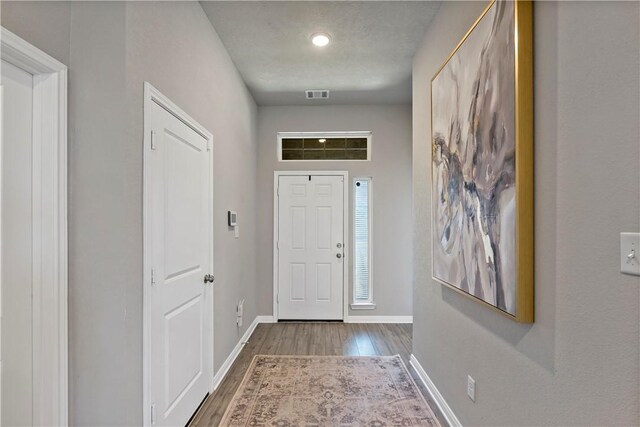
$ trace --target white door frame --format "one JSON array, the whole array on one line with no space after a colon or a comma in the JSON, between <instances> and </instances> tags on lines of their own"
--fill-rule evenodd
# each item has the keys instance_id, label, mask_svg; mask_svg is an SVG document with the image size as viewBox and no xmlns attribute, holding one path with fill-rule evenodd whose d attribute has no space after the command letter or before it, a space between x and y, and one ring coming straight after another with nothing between
<instances>
[{"instance_id":1,"label":"white door frame","mask_svg":"<svg viewBox=\"0 0 640 427\"><path fill-rule=\"evenodd\" d=\"M67 197L67 67L45 53L4 28L0 26L0 55L1 59L33 75L33 114L32 191L33 215L32 219L33 235L32 250L33 308L33 425L68 425L68 300Z\"/></svg>"},{"instance_id":2,"label":"white door frame","mask_svg":"<svg viewBox=\"0 0 640 427\"><path fill-rule=\"evenodd\" d=\"M151 159L151 109L154 102L206 139L209 149L210 159L209 179L212 184L210 196L211 210L213 214L213 168L214 162L213 137L211 133L149 83L144 81L144 118L143 181L143 409L143 426L151 426L151 403L149 397L150 359L150 293L152 264L151 259L150 232L149 227L150 203L148 198L150 189L150 170L148 166ZM205 305L208 309L208 328L204 335L209 339L204 345L208 347L211 355L209 362L210 376L207 380L210 394L214 391L213 310L213 286L205 286ZM210 237L211 269L211 274L215 274L214 267L213 225L212 224ZM213 218L208 219L213 224Z\"/></svg>"},{"instance_id":3,"label":"white door frame","mask_svg":"<svg viewBox=\"0 0 640 427\"><path fill-rule=\"evenodd\" d=\"M349 264L350 242L348 238L350 221L349 214L349 200L348 171L274 171L274 185L273 198L274 202L273 267L273 318L276 323L279 318L278 301L279 255L279 251L277 246L279 233L279 209L278 192L279 178L282 176L339 176L343 177L343 239L344 250L343 263L343 321L348 321L348 306L349 300L348 295L350 286L349 277Z\"/></svg>"}]
</instances>

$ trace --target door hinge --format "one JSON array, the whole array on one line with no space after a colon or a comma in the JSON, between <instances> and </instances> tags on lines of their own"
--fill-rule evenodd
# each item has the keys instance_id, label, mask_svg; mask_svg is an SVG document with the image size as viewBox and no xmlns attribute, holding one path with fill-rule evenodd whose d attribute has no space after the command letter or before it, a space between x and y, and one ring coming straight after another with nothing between
<instances>
[{"instance_id":1,"label":"door hinge","mask_svg":"<svg viewBox=\"0 0 640 427\"><path fill-rule=\"evenodd\" d=\"M151 132L151 150L156 150L155 137L156 132L153 129Z\"/></svg>"},{"instance_id":2,"label":"door hinge","mask_svg":"<svg viewBox=\"0 0 640 427\"><path fill-rule=\"evenodd\" d=\"M155 403L151 405L150 412L150 421L151 425L155 425L156 421L155 410Z\"/></svg>"},{"instance_id":3,"label":"door hinge","mask_svg":"<svg viewBox=\"0 0 640 427\"><path fill-rule=\"evenodd\" d=\"M277 196L281 195L280 194L280 189L278 185L277 190Z\"/></svg>"},{"instance_id":4,"label":"door hinge","mask_svg":"<svg viewBox=\"0 0 640 427\"><path fill-rule=\"evenodd\" d=\"M207 140L207 151L211 151L211 141L209 140Z\"/></svg>"},{"instance_id":5,"label":"door hinge","mask_svg":"<svg viewBox=\"0 0 640 427\"><path fill-rule=\"evenodd\" d=\"M151 285L154 286L155 286L156 282L156 278L155 271L154 269L151 269Z\"/></svg>"},{"instance_id":6,"label":"door hinge","mask_svg":"<svg viewBox=\"0 0 640 427\"><path fill-rule=\"evenodd\" d=\"M276 243L276 246L279 251L279 239Z\"/></svg>"}]
</instances>

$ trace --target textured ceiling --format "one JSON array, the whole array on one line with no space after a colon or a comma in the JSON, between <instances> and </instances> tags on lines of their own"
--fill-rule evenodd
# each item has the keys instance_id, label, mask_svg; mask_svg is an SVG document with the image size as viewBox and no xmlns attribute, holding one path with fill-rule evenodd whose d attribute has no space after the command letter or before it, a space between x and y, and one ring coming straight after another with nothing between
<instances>
[{"instance_id":1,"label":"textured ceiling","mask_svg":"<svg viewBox=\"0 0 640 427\"><path fill-rule=\"evenodd\" d=\"M410 103L411 99L411 81L412 59L432 18L440 5L438 1L201 1L202 6L259 105L382 104ZM304 89L328 89L332 92L329 100L305 100ZM317 32L326 32L332 36L332 44L319 49L310 42L310 36Z\"/></svg>"}]
</instances>

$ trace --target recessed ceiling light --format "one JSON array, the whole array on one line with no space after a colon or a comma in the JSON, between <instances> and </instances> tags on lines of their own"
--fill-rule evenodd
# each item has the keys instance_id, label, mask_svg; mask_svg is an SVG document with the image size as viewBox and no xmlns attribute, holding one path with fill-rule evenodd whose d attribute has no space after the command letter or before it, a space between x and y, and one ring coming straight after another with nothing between
<instances>
[{"instance_id":1,"label":"recessed ceiling light","mask_svg":"<svg viewBox=\"0 0 640 427\"><path fill-rule=\"evenodd\" d=\"M331 40L328 34L322 33L317 33L312 36L312 43L317 46L322 47L323 47L329 44Z\"/></svg>"},{"instance_id":2,"label":"recessed ceiling light","mask_svg":"<svg viewBox=\"0 0 640 427\"><path fill-rule=\"evenodd\" d=\"M319 143L325 143L326 141L326 139L325 138L321 138L320 140L319 138Z\"/></svg>"}]
</instances>

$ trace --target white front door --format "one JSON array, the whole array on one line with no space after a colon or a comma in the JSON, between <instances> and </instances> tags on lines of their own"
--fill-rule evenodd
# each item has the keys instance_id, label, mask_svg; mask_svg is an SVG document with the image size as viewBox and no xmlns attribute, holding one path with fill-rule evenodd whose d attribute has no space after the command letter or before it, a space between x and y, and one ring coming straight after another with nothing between
<instances>
[{"instance_id":1,"label":"white front door","mask_svg":"<svg viewBox=\"0 0 640 427\"><path fill-rule=\"evenodd\" d=\"M2 189L2 276L0 280L2 297L1 318L1 403L2 411L0 425L31 425L33 421L33 308L32 303L33 279L32 275L33 247L32 181L33 75L2 60L1 67L1 82L3 92L2 125Z\"/></svg>"},{"instance_id":2,"label":"white front door","mask_svg":"<svg viewBox=\"0 0 640 427\"><path fill-rule=\"evenodd\" d=\"M344 176L305 175L303 176L280 176L278 182L278 232L276 248L278 252L278 319L319 320L343 320L344 272Z\"/></svg>"},{"instance_id":3,"label":"white front door","mask_svg":"<svg viewBox=\"0 0 640 427\"><path fill-rule=\"evenodd\" d=\"M210 285L205 283L205 276L212 273L212 183L211 175L212 160L204 137L152 100L151 111L144 112L151 115L152 144L146 147L145 167L149 168L146 175L147 207L146 221L148 258L152 269L148 291L149 327L149 382L150 423L157 425L185 425L207 394L211 380L212 336L211 328L212 296Z\"/></svg>"}]
</instances>

